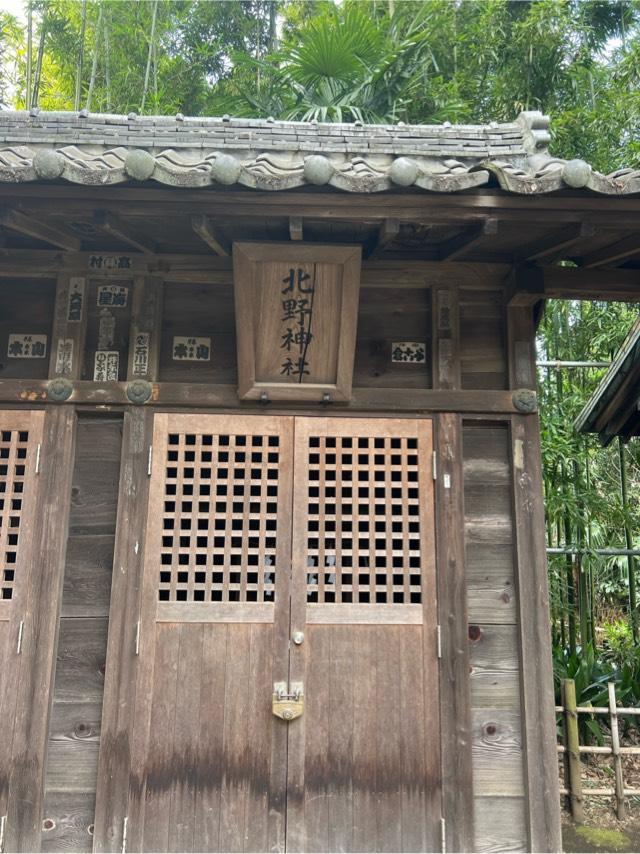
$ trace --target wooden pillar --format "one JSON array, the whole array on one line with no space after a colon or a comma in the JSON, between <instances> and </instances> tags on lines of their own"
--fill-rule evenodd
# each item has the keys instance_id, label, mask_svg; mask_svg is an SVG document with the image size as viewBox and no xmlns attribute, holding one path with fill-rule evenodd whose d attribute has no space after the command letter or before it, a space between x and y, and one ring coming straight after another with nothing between
<instances>
[{"instance_id":1,"label":"wooden pillar","mask_svg":"<svg viewBox=\"0 0 640 854\"><path fill-rule=\"evenodd\" d=\"M122 850L124 822L128 808L130 753L129 737L132 726L136 669L137 625L148 499L148 463L153 421L153 411L133 406L125 413L113 577L111 596L103 710L94 831L94 848L96 852Z\"/></svg>"},{"instance_id":2,"label":"wooden pillar","mask_svg":"<svg viewBox=\"0 0 640 854\"><path fill-rule=\"evenodd\" d=\"M457 286L433 289L433 387L437 389L459 389L461 384L459 316L459 303Z\"/></svg>"},{"instance_id":3,"label":"wooden pillar","mask_svg":"<svg viewBox=\"0 0 640 854\"><path fill-rule=\"evenodd\" d=\"M158 377L161 341L161 325L163 294L163 280L156 277L137 276L134 281L132 314L130 328L127 376L128 381L137 380L155 381Z\"/></svg>"},{"instance_id":4,"label":"wooden pillar","mask_svg":"<svg viewBox=\"0 0 640 854\"><path fill-rule=\"evenodd\" d=\"M521 685L526 804L529 835L529 850L550 852L561 851L560 810L556 741L556 729L551 644L541 459L538 416L532 414L513 417L511 423L511 453L515 530L517 600L519 612Z\"/></svg>"},{"instance_id":5,"label":"wooden pillar","mask_svg":"<svg viewBox=\"0 0 640 854\"><path fill-rule=\"evenodd\" d=\"M47 406L40 457L40 480L38 498L38 516L34 532L34 568L30 573L23 622L21 662L16 701L18 712L14 733L13 764L9 785L10 794L4 845L6 851L39 851L44 789L44 770L55 669L60 604L63 584L75 443L76 415L73 407Z\"/></svg>"},{"instance_id":6,"label":"wooden pillar","mask_svg":"<svg viewBox=\"0 0 640 854\"><path fill-rule=\"evenodd\" d=\"M474 851L473 792L472 769L467 600L465 560L462 449L462 421L459 415L446 414L438 417L437 428L436 540L439 612L442 645L441 678L441 733L443 760L443 785L444 851L458 852Z\"/></svg>"},{"instance_id":7,"label":"wooden pillar","mask_svg":"<svg viewBox=\"0 0 640 854\"><path fill-rule=\"evenodd\" d=\"M535 336L532 306L512 306L507 309L509 360L509 373L510 389L536 389L535 346Z\"/></svg>"},{"instance_id":8,"label":"wooden pillar","mask_svg":"<svg viewBox=\"0 0 640 854\"><path fill-rule=\"evenodd\" d=\"M87 319L88 281L83 277L61 275L57 281L49 373L49 377L64 377L71 380L82 378L82 365Z\"/></svg>"}]
</instances>

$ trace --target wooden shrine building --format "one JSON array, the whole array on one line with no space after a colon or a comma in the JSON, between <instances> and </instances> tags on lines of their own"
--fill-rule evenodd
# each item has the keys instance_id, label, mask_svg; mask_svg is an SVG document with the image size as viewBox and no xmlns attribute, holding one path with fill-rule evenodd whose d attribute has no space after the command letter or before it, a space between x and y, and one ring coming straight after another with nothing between
<instances>
[{"instance_id":1,"label":"wooden shrine building","mask_svg":"<svg viewBox=\"0 0 640 854\"><path fill-rule=\"evenodd\" d=\"M43 113L0 112L0 851L559 851L561 845L533 333L546 297L637 300L640 295L640 172L597 175L586 163L552 158L546 117L526 112L512 123L461 127L329 125L250 120Z\"/></svg>"},{"instance_id":2,"label":"wooden shrine building","mask_svg":"<svg viewBox=\"0 0 640 854\"><path fill-rule=\"evenodd\" d=\"M578 431L598 433L600 442L606 446L618 435L625 443L633 437L640 435L640 317L634 324L596 390L576 419L575 426Z\"/></svg>"}]
</instances>

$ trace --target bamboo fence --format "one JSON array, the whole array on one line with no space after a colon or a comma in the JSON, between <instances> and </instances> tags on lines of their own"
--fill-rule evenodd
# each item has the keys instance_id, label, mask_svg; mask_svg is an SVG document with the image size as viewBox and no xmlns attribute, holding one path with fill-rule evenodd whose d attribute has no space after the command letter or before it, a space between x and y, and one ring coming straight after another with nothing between
<instances>
[{"instance_id":1,"label":"bamboo fence","mask_svg":"<svg viewBox=\"0 0 640 854\"><path fill-rule=\"evenodd\" d=\"M591 706L577 706L574 680L568 679L562 681L562 705L556 707L556 712L561 713L563 717L563 744L558 745L558 753L564 756L564 786L560 788L560 794L568 798L573 820L579 823L584 822L584 799L592 797L610 797L615 800L617 817L620 821L626 817L626 798L633 796L640 796L640 789L625 788L622 757L629 755L640 755L640 746L620 746L619 716L640 716L640 707L626 708L617 706L614 683L608 683L608 706L597 707ZM614 783L612 788L594 788L583 786L581 756L586 754L612 756ZM611 735L611 744L607 746L580 745L580 731L578 720L579 714L608 716Z\"/></svg>"}]
</instances>

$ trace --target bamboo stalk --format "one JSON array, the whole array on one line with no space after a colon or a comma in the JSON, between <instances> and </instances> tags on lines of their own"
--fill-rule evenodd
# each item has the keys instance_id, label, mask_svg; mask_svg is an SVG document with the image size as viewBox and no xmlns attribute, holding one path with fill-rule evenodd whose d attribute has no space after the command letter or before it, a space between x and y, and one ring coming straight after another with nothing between
<instances>
[{"instance_id":1,"label":"bamboo stalk","mask_svg":"<svg viewBox=\"0 0 640 854\"><path fill-rule=\"evenodd\" d=\"M615 787L617 810L617 816L619 820L624 820L626 812L622 763L620 752L620 747L617 710L616 703L615 688L614 683L608 682L608 689L612 744L612 750L615 779Z\"/></svg>"},{"instance_id":2,"label":"bamboo stalk","mask_svg":"<svg viewBox=\"0 0 640 854\"><path fill-rule=\"evenodd\" d=\"M618 445L620 465L620 484L623 509L625 516L625 538L627 549L631 550L633 547L632 535L626 514L626 510L628 506L628 498L626 464L624 445L621 436L618 439ZM638 642L637 621L637 615L636 610L637 606L635 576L635 563L633 555L627 555L627 561L629 588L629 613L634 644Z\"/></svg>"},{"instance_id":3,"label":"bamboo stalk","mask_svg":"<svg viewBox=\"0 0 640 854\"><path fill-rule=\"evenodd\" d=\"M584 815L582 791L581 767L576 696L574 679L564 679L562 683L566 738L566 744L568 760L568 785L572 817L576 823L584 823Z\"/></svg>"}]
</instances>

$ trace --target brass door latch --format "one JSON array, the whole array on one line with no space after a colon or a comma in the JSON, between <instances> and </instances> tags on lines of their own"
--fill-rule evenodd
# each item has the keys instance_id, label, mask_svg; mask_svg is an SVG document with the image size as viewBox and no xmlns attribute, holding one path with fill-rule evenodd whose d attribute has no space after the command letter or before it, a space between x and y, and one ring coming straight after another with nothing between
<instances>
[{"instance_id":1,"label":"brass door latch","mask_svg":"<svg viewBox=\"0 0 640 854\"><path fill-rule=\"evenodd\" d=\"M304 710L304 696L303 683L299 682L292 682L289 690L286 682L275 682L272 700L272 711L274 715L286 721L290 721L301 716Z\"/></svg>"}]
</instances>

